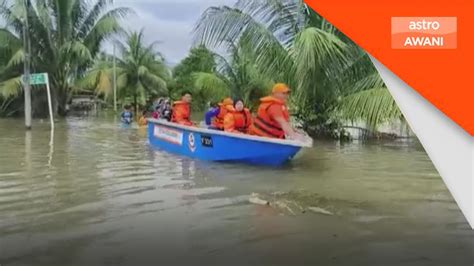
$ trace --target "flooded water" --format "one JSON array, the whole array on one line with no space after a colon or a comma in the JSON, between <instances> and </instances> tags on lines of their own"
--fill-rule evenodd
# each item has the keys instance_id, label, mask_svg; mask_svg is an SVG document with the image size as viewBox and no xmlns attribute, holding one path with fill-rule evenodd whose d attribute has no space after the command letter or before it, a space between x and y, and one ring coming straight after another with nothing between
<instances>
[{"instance_id":1,"label":"flooded water","mask_svg":"<svg viewBox=\"0 0 474 266\"><path fill-rule=\"evenodd\" d=\"M0 120L0 265L295 265L473 265L474 235L429 159L419 144L410 142L358 143L344 144L316 141L314 149L304 151L290 164L280 169L194 161L153 149L148 145L145 131L120 128L116 122L105 118L72 118L58 123L52 137L47 124L35 123L33 131L25 133L21 120ZM252 193L257 193L259 198L270 201L270 206L249 203Z\"/></svg>"}]
</instances>

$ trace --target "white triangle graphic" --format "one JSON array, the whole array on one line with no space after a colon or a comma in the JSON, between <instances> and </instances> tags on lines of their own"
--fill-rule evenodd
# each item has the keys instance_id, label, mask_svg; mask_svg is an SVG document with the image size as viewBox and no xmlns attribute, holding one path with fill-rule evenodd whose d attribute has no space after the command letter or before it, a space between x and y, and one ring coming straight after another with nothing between
<instances>
[{"instance_id":1,"label":"white triangle graphic","mask_svg":"<svg viewBox=\"0 0 474 266\"><path fill-rule=\"evenodd\" d=\"M422 144L431 160L441 176L470 225L474 229L474 148L474 138L424 98L406 84L379 62L375 58L371 57L371 59L398 105L411 128Z\"/></svg>"}]
</instances>

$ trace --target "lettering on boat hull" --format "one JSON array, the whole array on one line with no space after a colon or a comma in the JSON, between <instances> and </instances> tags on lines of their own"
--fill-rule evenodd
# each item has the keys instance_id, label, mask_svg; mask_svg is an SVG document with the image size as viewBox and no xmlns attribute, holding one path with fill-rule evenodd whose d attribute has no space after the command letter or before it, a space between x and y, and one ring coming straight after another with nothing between
<instances>
[{"instance_id":1,"label":"lettering on boat hull","mask_svg":"<svg viewBox=\"0 0 474 266\"><path fill-rule=\"evenodd\" d=\"M182 145L183 141L183 132L165 127L163 126L155 125L154 130L154 135L155 137L173 144Z\"/></svg>"}]
</instances>

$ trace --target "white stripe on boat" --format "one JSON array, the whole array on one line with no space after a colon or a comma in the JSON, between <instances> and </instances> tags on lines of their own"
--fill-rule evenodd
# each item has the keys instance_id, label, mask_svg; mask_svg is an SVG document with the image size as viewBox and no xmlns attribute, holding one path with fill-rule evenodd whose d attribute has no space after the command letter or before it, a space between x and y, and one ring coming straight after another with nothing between
<instances>
[{"instance_id":1,"label":"white stripe on boat","mask_svg":"<svg viewBox=\"0 0 474 266\"><path fill-rule=\"evenodd\" d=\"M234 133L197 127L187 126L175 123L169 122L165 120L148 118L147 121L157 124L164 125L169 127L178 128L184 130L196 132L205 134L218 135L249 140L263 142L300 147L312 147L314 142L309 137L307 142L304 142L295 140L283 139L269 138L251 135Z\"/></svg>"}]
</instances>

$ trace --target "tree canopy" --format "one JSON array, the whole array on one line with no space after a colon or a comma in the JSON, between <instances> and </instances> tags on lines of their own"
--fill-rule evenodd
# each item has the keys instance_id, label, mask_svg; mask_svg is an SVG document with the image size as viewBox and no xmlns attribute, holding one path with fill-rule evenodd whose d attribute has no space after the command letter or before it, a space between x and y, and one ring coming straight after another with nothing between
<instances>
[{"instance_id":1,"label":"tree canopy","mask_svg":"<svg viewBox=\"0 0 474 266\"><path fill-rule=\"evenodd\" d=\"M188 56L182 60L179 64L174 67L173 72L174 82L170 89L170 93L173 98L178 98L181 91L186 90L192 91L195 96L195 103L194 105L202 108L206 102L205 95L199 96L200 92L196 89L194 79L193 77L194 73L206 73L211 74L215 72L216 66L214 54L203 45L200 45L191 49Z\"/></svg>"}]
</instances>

